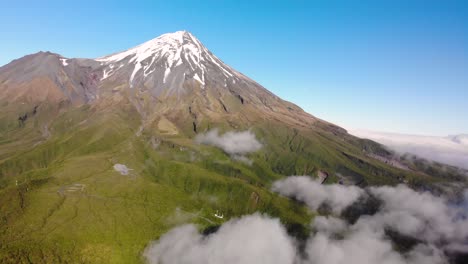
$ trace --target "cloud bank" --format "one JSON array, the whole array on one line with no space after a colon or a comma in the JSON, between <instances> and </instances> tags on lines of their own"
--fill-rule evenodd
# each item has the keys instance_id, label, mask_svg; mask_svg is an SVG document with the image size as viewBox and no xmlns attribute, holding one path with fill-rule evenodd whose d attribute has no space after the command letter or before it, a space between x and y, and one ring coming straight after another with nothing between
<instances>
[{"instance_id":1,"label":"cloud bank","mask_svg":"<svg viewBox=\"0 0 468 264\"><path fill-rule=\"evenodd\" d=\"M150 263L185 264L235 264L239 263L246 264L293 264L295 257L295 249L293 241L287 234L284 228L280 223L278 219L273 219L257 214L229 221L222 225L217 232L205 237L200 234L194 225L185 225L174 229L165 235L158 241L148 247L144 254Z\"/></svg>"},{"instance_id":2,"label":"cloud bank","mask_svg":"<svg viewBox=\"0 0 468 264\"><path fill-rule=\"evenodd\" d=\"M444 257L440 251L432 247L421 245L417 247L405 254L400 253L394 250L391 241L384 236L382 232L375 232L369 229L347 226L345 222L335 218L319 216L315 220L313 226L318 230L308 241L306 247L306 258L297 263L312 264L342 264L346 263L353 264L369 264L374 263L395 264L414 263L412 264L439 263L445 263ZM336 235L341 233L343 239Z\"/></svg>"},{"instance_id":3,"label":"cloud bank","mask_svg":"<svg viewBox=\"0 0 468 264\"><path fill-rule=\"evenodd\" d=\"M348 132L358 137L370 139L380 143L402 154L409 153L431 160L455 166L466 169L468 169L468 135L462 135L443 137L409 135L390 133L377 132L362 130L353 130Z\"/></svg>"},{"instance_id":4,"label":"cloud bank","mask_svg":"<svg viewBox=\"0 0 468 264\"><path fill-rule=\"evenodd\" d=\"M365 192L361 189L354 186L332 185L321 185L319 182L315 181L308 177L302 176L291 176L282 181L278 181L273 184L273 191L277 192L285 196L292 197L304 202L314 211L318 209L320 205L327 203L335 213L340 213L342 210L350 205L360 197Z\"/></svg>"},{"instance_id":5,"label":"cloud bank","mask_svg":"<svg viewBox=\"0 0 468 264\"><path fill-rule=\"evenodd\" d=\"M373 187L365 189L334 185L329 186L321 185L307 177L294 176L275 183L273 189L282 194L301 200L313 210L317 209L324 202L333 207L332 214L327 216L317 216L311 224L313 231L302 248L295 238L288 235L284 226L276 219L272 219L264 215L256 214L232 220L222 225L218 231L206 236L201 235L193 225L187 225L174 229L149 246L144 254L150 263L166 264L171 263L217 263L326 264L373 264L377 263L392 264L430 264L455 263L457 256L467 257L468 251L468 191L465 192L465 200L454 204L441 197L436 197L428 193L419 193L402 185L395 187ZM356 221L350 221L343 215L357 204L361 204L367 199L376 199L380 201L376 210L360 210ZM397 251L394 244L401 248Z\"/></svg>"},{"instance_id":6,"label":"cloud bank","mask_svg":"<svg viewBox=\"0 0 468 264\"><path fill-rule=\"evenodd\" d=\"M221 149L228 154L234 159L248 164L252 164L250 160L243 155L257 151L262 148L262 144L256 139L255 134L248 130L247 131L235 132L231 131L224 134L220 135L218 129L213 129L203 134L199 134L195 137L195 141L200 144L210 145L217 147Z\"/></svg>"},{"instance_id":7,"label":"cloud bank","mask_svg":"<svg viewBox=\"0 0 468 264\"><path fill-rule=\"evenodd\" d=\"M203 134L198 134L195 139L196 142L202 144L215 146L221 149L227 153L233 155L241 155L257 151L262 148L262 144L258 142L254 134L250 130L239 132L235 132L231 131L224 134L220 136L218 129L213 129Z\"/></svg>"}]
</instances>

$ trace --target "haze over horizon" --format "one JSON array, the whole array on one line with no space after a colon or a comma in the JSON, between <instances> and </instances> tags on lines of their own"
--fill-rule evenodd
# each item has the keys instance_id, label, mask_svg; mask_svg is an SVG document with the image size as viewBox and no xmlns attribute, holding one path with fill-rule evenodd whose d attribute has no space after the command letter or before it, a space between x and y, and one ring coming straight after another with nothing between
<instances>
[{"instance_id":1,"label":"haze over horizon","mask_svg":"<svg viewBox=\"0 0 468 264\"><path fill-rule=\"evenodd\" d=\"M0 22L10 25L2 29L3 41L0 46L5 52L0 55L0 66L12 60L42 50L48 50L69 57L93 58L128 49L165 33L181 30L189 30L227 64L239 70L277 95L298 105L311 114L344 127L410 134L437 135L468 134L468 105L465 101L468 96L468 34L467 4L462 1L383 1L377 5L371 1L343 4L338 1L294 2L238 1L234 3L220 3L216 1L193 2L181 1L152 3L147 1L136 4L101 2L66 3L57 1L46 3L10 3L1 11Z\"/></svg>"}]
</instances>

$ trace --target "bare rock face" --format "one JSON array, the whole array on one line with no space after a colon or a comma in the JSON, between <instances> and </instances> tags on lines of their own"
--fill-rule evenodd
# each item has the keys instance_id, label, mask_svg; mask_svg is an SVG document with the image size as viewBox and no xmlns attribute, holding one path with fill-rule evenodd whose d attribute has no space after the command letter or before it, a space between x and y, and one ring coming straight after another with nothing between
<instances>
[{"instance_id":1,"label":"bare rock face","mask_svg":"<svg viewBox=\"0 0 468 264\"><path fill-rule=\"evenodd\" d=\"M181 31L173 33L165 34L128 50L95 59L69 59L50 52L41 52L26 56L0 68L0 100L40 103L45 101L54 103L66 101L73 105L92 104L103 108L122 103L130 103L140 113L144 124L156 123L163 116L175 122L190 123L196 133L198 124L204 120L216 121L221 120L233 123L251 123L261 120L270 120L295 126L308 127L312 125L319 125L340 131L344 130L312 116L293 104L282 100L257 83L227 65L214 55L196 38L188 32Z\"/></svg>"},{"instance_id":2,"label":"bare rock face","mask_svg":"<svg viewBox=\"0 0 468 264\"><path fill-rule=\"evenodd\" d=\"M16 60L0 68L0 99L11 101L40 102L46 101L55 102L66 100L76 104L90 103L96 99L97 89L99 82L97 73L95 73L92 66L96 66L99 64L92 60L68 59L56 54L48 52L39 52Z\"/></svg>"},{"instance_id":3,"label":"bare rock face","mask_svg":"<svg viewBox=\"0 0 468 264\"><path fill-rule=\"evenodd\" d=\"M193 116L215 118L223 115L237 113L263 115L275 114L274 118L279 120L307 124L315 123L316 119L303 111L298 107L282 100L252 80L227 65L214 55L196 38L188 32L182 31L166 34L125 51L96 59L101 65L100 86L103 93L125 93L146 118L155 112L166 112L179 110L185 113L190 108L189 114Z\"/></svg>"}]
</instances>

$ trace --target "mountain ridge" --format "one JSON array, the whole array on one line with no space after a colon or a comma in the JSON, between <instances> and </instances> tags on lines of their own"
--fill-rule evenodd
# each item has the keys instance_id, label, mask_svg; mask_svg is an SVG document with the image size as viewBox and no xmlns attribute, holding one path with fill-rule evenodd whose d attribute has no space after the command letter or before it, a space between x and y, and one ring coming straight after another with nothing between
<instances>
[{"instance_id":1,"label":"mountain ridge","mask_svg":"<svg viewBox=\"0 0 468 264\"><path fill-rule=\"evenodd\" d=\"M165 100L174 100L186 109L178 109L183 115L194 115L187 108L199 109L198 117L215 114L221 116L232 113L243 114L242 105L248 105L249 113L253 111L259 116L265 116L298 125L310 125L320 122L343 132L345 130L313 116L294 104L283 100L256 82L227 65L209 51L200 41L187 31L165 34L124 51L115 53L94 59L66 58L58 54L47 52L41 52L26 56L0 68L0 83L10 83L10 94L16 93L14 100L24 95L28 101L39 102L49 98L55 103L62 100L69 100L74 105L91 103L98 104L104 100L113 105L123 97L134 105L145 119L151 119L153 114L165 108L155 105L163 105ZM22 83L29 81L38 82L38 80L49 79L46 84L40 85L41 89L45 89L50 96L40 97L38 101L31 95L40 94L39 85L23 87ZM28 69L27 74L19 76L23 69Z\"/></svg>"},{"instance_id":2,"label":"mountain ridge","mask_svg":"<svg viewBox=\"0 0 468 264\"><path fill-rule=\"evenodd\" d=\"M302 204L271 192L272 183L289 175L308 175L325 183L363 186L408 184L414 189L457 193L457 188L466 186L466 178L453 169L433 164L423 164L425 170L412 163L395 166L393 154L381 145L372 141L354 137L341 128L304 112L301 108L274 95L255 81L233 71L205 53L203 60L180 51L182 64L177 65L177 48L168 53L158 52L136 58L131 48L127 56L112 55L100 60L67 58L49 51L26 56L0 68L0 263L51 263L142 263L142 251L153 240L159 237L176 225L187 222L195 223L203 230L211 232L230 219L255 212L260 212L278 218L292 235L299 238L308 237L311 220L318 212L312 212Z\"/></svg>"}]
</instances>

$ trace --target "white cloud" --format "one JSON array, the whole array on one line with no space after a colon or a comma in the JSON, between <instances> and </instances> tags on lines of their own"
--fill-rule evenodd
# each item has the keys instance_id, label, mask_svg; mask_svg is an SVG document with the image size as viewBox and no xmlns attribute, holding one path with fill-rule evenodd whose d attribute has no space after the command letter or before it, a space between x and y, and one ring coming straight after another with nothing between
<instances>
[{"instance_id":1,"label":"white cloud","mask_svg":"<svg viewBox=\"0 0 468 264\"><path fill-rule=\"evenodd\" d=\"M438 243L441 241L450 241L450 243L463 243L468 237L468 227L467 212L463 207L455 206L450 206L448 202L444 198L434 196L427 192L423 193L419 193L411 189L404 185L400 185L396 187L374 187L370 188L370 192L383 201L383 208L373 218L360 219L356 225L374 226L374 228L379 229L389 226L403 234L415 237L431 243Z\"/></svg>"},{"instance_id":2,"label":"white cloud","mask_svg":"<svg viewBox=\"0 0 468 264\"><path fill-rule=\"evenodd\" d=\"M334 212L338 213L358 199L364 192L363 190L355 186L331 185L322 185L317 181L313 180L309 177L305 176L290 176L283 180L275 182L273 185L273 191L277 192L285 196L293 197L306 203L312 210L316 210L324 203L329 204Z\"/></svg>"},{"instance_id":3,"label":"white cloud","mask_svg":"<svg viewBox=\"0 0 468 264\"><path fill-rule=\"evenodd\" d=\"M255 134L248 130L247 131L237 132L230 131L220 136L218 129L213 129L203 134L198 134L195 139L196 143L215 146L221 149L227 153L231 155L241 155L246 154L257 151L262 148L262 144L256 139Z\"/></svg>"},{"instance_id":4,"label":"white cloud","mask_svg":"<svg viewBox=\"0 0 468 264\"><path fill-rule=\"evenodd\" d=\"M202 236L194 225L187 225L174 229L165 235L158 241L150 245L144 254L151 264L157 264L233 264L241 263L246 264L293 264L295 260L296 254L293 240L287 234L284 228L280 223L278 219L273 219L257 214L229 221L222 225L218 231L206 237Z\"/></svg>"},{"instance_id":5,"label":"white cloud","mask_svg":"<svg viewBox=\"0 0 468 264\"><path fill-rule=\"evenodd\" d=\"M458 144L468 147L468 134L460 134L462 135L457 135L449 136L448 138L452 141Z\"/></svg>"},{"instance_id":6,"label":"white cloud","mask_svg":"<svg viewBox=\"0 0 468 264\"><path fill-rule=\"evenodd\" d=\"M307 258L302 262L305 264L345 264L372 264L376 263L393 264L405 263L403 258L398 252L394 251L390 242L383 239L381 234L369 232L365 230L357 230L352 232L343 239L338 239L330 236L328 232L319 232L312 237L308 242L306 246L306 250Z\"/></svg>"},{"instance_id":7,"label":"white cloud","mask_svg":"<svg viewBox=\"0 0 468 264\"><path fill-rule=\"evenodd\" d=\"M330 264L338 263L444 263L445 259L442 251L448 249L460 249L460 244L467 248L468 230L468 190L464 194L464 201L456 206L450 203L443 197L437 197L427 192L421 193L413 190L404 185L393 187L388 186L363 189L353 186L331 185L321 185L305 176L293 176L274 183L273 189L279 193L305 202L311 209L316 210L325 200L334 207L333 212L337 215L361 197L365 199L371 195L381 201L382 205L375 214L360 216L356 223L349 225L342 220L332 217L316 217L313 226L317 233L307 242L306 250L309 262L304 263ZM404 255L394 251L390 240L385 234L385 229L391 229L403 235L416 238L426 244L420 244ZM340 234L344 238L337 238L336 234Z\"/></svg>"},{"instance_id":8,"label":"white cloud","mask_svg":"<svg viewBox=\"0 0 468 264\"><path fill-rule=\"evenodd\" d=\"M247 131L235 132L231 131L224 134L220 136L218 129L213 129L203 134L199 134L195 137L195 141L200 144L211 145L219 148L231 156L232 159L246 164L250 166L254 162L248 158L243 155L250 153L260 150L262 148L262 144L256 139L255 134L248 130Z\"/></svg>"},{"instance_id":9,"label":"white cloud","mask_svg":"<svg viewBox=\"0 0 468 264\"><path fill-rule=\"evenodd\" d=\"M383 228L378 229L369 228L364 225L353 225L349 226L333 217L316 217L313 226L318 232L308 240L306 247L306 257L301 264L370 264L374 263L395 264L424 264L428 263L435 264L439 264L446 263L446 259L441 250L431 245L419 244L407 253L403 254L394 250L392 243L385 235ZM336 234L341 234L343 237L337 237Z\"/></svg>"},{"instance_id":10,"label":"white cloud","mask_svg":"<svg viewBox=\"0 0 468 264\"><path fill-rule=\"evenodd\" d=\"M338 234L343 232L348 228L346 223L344 220L334 217L328 216L326 217L322 216L318 216L314 218L314 223L313 227L319 232L322 232L332 234Z\"/></svg>"},{"instance_id":11,"label":"white cloud","mask_svg":"<svg viewBox=\"0 0 468 264\"><path fill-rule=\"evenodd\" d=\"M315 210L325 201L330 205L335 216L316 216L312 224L312 232L304 247L299 247L295 239L289 236L279 220L256 214L228 221L216 232L207 236L202 236L194 225L186 225L172 230L147 248L145 255L151 263L167 264L204 263L221 263L324 264L373 264L377 263L390 264L436 264L449 263L445 252L458 251L466 251L468 243L468 212L466 206L468 202L468 191L465 192L465 200L457 204L449 203L445 198L433 196L429 193L420 193L402 185L395 187L372 187L365 189L351 186L331 185L321 185L305 176L294 176L275 183L273 189L278 192L305 202L309 207ZM381 200L380 209L372 215L361 215L355 223L349 223L337 216L353 203L372 197ZM400 234L416 238L416 244L402 252L395 251L391 238L385 233L388 228Z\"/></svg>"},{"instance_id":12,"label":"white cloud","mask_svg":"<svg viewBox=\"0 0 468 264\"><path fill-rule=\"evenodd\" d=\"M358 137L370 139L385 145L391 149L402 154L409 153L431 160L455 166L466 169L468 169L468 135L463 135L443 137L409 135L400 134L377 132L362 130L353 130L348 132Z\"/></svg>"}]
</instances>

